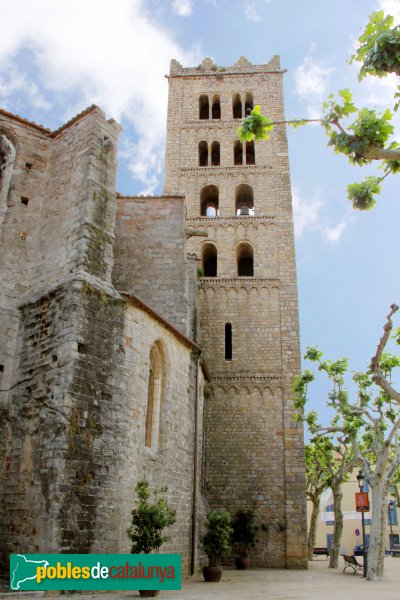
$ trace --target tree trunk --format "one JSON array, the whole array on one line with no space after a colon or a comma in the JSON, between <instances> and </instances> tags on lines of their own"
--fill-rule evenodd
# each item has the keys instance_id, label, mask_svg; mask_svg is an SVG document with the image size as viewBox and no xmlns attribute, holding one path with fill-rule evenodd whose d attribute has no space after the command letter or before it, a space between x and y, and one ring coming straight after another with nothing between
<instances>
[{"instance_id":1,"label":"tree trunk","mask_svg":"<svg viewBox=\"0 0 400 600\"><path fill-rule=\"evenodd\" d=\"M308 537L308 560L312 561L313 557L313 552L315 545L317 530L317 523L320 511L320 495L311 498L313 507L310 522Z\"/></svg>"},{"instance_id":2,"label":"tree trunk","mask_svg":"<svg viewBox=\"0 0 400 600\"><path fill-rule=\"evenodd\" d=\"M370 481L372 504L371 524L368 555L368 559L367 580L378 581L383 580L384 568L385 546L385 526L387 515L387 485L380 478L376 477Z\"/></svg>"},{"instance_id":3,"label":"tree trunk","mask_svg":"<svg viewBox=\"0 0 400 600\"><path fill-rule=\"evenodd\" d=\"M338 566L340 547L342 537L343 529L343 515L341 505L342 507L342 497L343 495L341 487L341 483L335 485L332 481L332 488L334 503L334 513L335 521L333 537L333 541L330 553L329 568L337 568Z\"/></svg>"}]
</instances>

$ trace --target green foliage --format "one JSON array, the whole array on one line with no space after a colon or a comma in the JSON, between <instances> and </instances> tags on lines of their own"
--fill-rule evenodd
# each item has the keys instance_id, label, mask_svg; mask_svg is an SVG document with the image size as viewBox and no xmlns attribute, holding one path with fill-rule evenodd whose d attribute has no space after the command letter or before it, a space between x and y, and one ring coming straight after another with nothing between
<instances>
[{"instance_id":1,"label":"green foliage","mask_svg":"<svg viewBox=\"0 0 400 600\"><path fill-rule=\"evenodd\" d=\"M394 20L392 16L384 14L383 10L371 13L369 22L365 28L363 33L358 39L358 44L355 54L350 58L362 63L359 75L360 80L367 75L372 75L380 77L384 77L389 73L395 73L400 76L400 31L399 27L393 27Z\"/></svg>"},{"instance_id":2,"label":"green foliage","mask_svg":"<svg viewBox=\"0 0 400 600\"><path fill-rule=\"evenodd\" d=\"M162 536L163 529L172 525L176 522L176 511L168 506L164 497L157 497L158 495L163 494L168 490L164 487L154 491L155 499L152 503L150 500L150 493L148 481L143 480L138 482L136 488L136 492L138 499L138 506L132 512L132 521L130 526L127 530L127 534L132 542L132 546L131 553L135 554L142 553L148 554L154 550L158 551L162 544L171 539L167 536Z\"/></svg>"},{"instance_id":3,"label":"green foliage","mask_svg":"<svg viewBox=\"0 0 400 600\"><path fill-rule=\"evenodd\" d=\"M237 128L236 132L238 135L241 142L248 142L254 139L259 140L266 140L270 138L270 134L275 126L272 120L262 115L260 105L256 105L251 112L243 121L241 125Z\"/></svg>"},{"instance_id":4,"label":"green foliage","mask_svg":"<svg viewBox=\"0 0 400 600\"><path fill-rule=\"evenodd\" d=\"M231 546L230 541L233 531L231 517L229 513L225 511L212 510L207 514L206 527L206 531L205 535L201 537L201 544L203 549L208 557L210 566L219 566L226 555L227 556L231 551Z\"/></svg>"},{"instance_id":5,"label":"green foliage","mask_svg":"<svg viewBox=\"0 0 400 600\"><path fill-rule=\"evenodd\" d=\"M348 197L352 202L354 208L360 210L370 210L376 203L376 196L380 194L382 180L388 175L400 172L400 145L395 141L389 141L395 130L391 122L392 112L388 109L382 113L366 108L359 109L354 105L351 92L347 88L338 91L338 99L332 93L323 105L324 117L319 120L328 135L328 144L335 152L345 155L352 165L364 166L378 160L386 175L380 177L370 176L360 183L355 183L348 186ZM368 23L359 39L356 52L350 59L361 62L359 80L368 75L383 77L390 73L400 74L400 26L393 27L394 18L381 11L373 12ZM286 123L274 122L261 114L260 107L256 106L250 116L246 117L237 132L242 142L268 139L274 127ZM295 119L286 122L296 130L298 126L307 124L311 120L303 119ZM394 97L394 111L400 106L400 85ZM349 120L354 113L356 118L347 124L342 122Z\"/></svg>"},{"instance_id":6,"label":"green foliage","mask_svg":"<svg viewBox=\"0 0 400 600\"><path fill-rule=\"evenodd\" d=\"M376 200L374 196L380 193L381 188L380 184L380 179L372 176L366 178L363 182L351 184L348 187L348 197L352 202L354 208L361 210L369 210L375 206Z\"/></svg>"},{"instance_id":7,"label":"green foliage","mask_svg":"<svg viewBox=\"0 0 400 600\"><path fill-rule=\"evenodd\" d=\"M254 508L241 508L236 511L234 516L232 525L233 527L232 541L238 547L239 555L242 557L247 557L249 550L255 546L256 537L259 526L256 521L256 513Z\"/></svg>"}]
</instances>

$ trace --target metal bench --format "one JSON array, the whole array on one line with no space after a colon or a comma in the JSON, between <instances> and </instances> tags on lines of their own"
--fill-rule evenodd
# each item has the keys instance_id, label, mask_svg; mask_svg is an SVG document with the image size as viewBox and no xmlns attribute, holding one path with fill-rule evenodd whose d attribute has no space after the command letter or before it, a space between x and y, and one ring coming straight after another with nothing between
<instances>
[{"instance_id":1,"label":"metal bench","mask_svg":"<svg viewBox=\"0 0 400 600\"><path fill-rule=\"evenodd\" d=\"M313 551L313 555L319 556L321 555L326 557L326 560L329 556L329 551L327 547L314 547Z\"/></svg>"},{"instance_id":2,"label":"metal bench","mask_svg":"<svg viewBox=\"0 0 400 600\"><path fill-rule=\"evenodd\" d=\"M362 574L364 570L363 565L360 565L354 555L342 555L345 563L345 568L344 566L343 572L345 572L348 567L353 568L353 572L354 576L359 570Z\"/></svg>"}]
</instances>

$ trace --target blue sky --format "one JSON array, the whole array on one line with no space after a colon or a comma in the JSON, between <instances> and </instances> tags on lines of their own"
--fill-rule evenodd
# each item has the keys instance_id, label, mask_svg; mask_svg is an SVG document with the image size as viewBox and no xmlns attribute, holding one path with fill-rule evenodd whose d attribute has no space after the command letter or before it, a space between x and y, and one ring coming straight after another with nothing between
<instances>
[{"instance_id":1,"label":"blue sky","mask_svg":"<svg viewBox=\"0 0 400 600\"><path fill-rule=\"evenodd\" d=\"M283 68L288 69L285 79L285 105L288 118L318 116L322 102L329 92L346 87L352 88L358 105L374 106L382 110L391 104L396 82L391 78L357 83L357 67L347 63L356 38L372 11L381 8L400 19L400 0L257 0L37 0L0 0L0 107L54 129L94 101L125 127L121 140L118 191L125 193L161 193L168 84L164 76L169 70L169 59L176 58L185 66L197 65L208 55L220 66L232 65L242 54L255 64L266 63L275 53L280 55ZM310 126L288 134L295 217L302 348L316 344L330 357L347 356L353 369L364 369L375 350L390 303L400 303L399 259L400 255L400 225L399 176L386 181L377 207L368 213L354 212L346 198L346 185L375 170L356 169L326 147L326 139L319 126ZM316 386L314 404L323 402L324 386ZM396 130L400 132L400 117L395 115Z\"/></svg>"}]
</instances>

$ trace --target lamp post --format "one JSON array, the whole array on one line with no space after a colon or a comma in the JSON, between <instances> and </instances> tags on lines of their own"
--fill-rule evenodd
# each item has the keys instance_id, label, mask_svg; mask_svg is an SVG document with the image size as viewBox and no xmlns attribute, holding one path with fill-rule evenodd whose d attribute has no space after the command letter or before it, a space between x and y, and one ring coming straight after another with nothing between
<instances>
[{"instance_id":1,"label":"lamp post","mask_svg":"<svg viewBox=\"0 0 400 600\"><path fill-rule=\"evenodd\" d=\"M390 549L392 552L393 546L393 531L392 524L393 526L392 519L392 511L394 506L394 502L395 501L391 500L388 503L388 522L390 526Z\"/></svg>"},{"instance_id":2,"label":"lamp post","mask_svg":"<svg viewBox=\"0 0 400 600\"><path fill-rule=\"evenodd\" d=\"M361 514L362 516L362 528L363 550L363 577L367 577L368 563L368 557L366 548L365 533L365 529L364 510ZM360 470L357 476L358 483L360 492L364 491L365 480L365 476L362 470Z\"/></svg>"}]
</instances>

